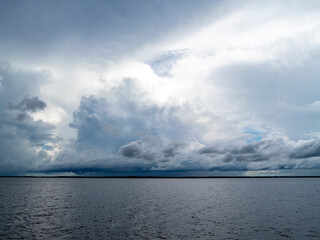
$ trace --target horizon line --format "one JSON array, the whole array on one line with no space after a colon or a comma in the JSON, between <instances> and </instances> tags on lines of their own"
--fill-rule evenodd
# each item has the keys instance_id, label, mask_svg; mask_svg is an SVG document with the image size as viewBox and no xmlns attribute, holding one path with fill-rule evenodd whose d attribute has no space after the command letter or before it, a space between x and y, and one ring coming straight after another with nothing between
<instances>
[{"instance_id":1,"label":"horizon line","mask_svg":"<svg viewBox=\"0 0 320 240\"><path fill-rule=\"evenodd\" d=\"M184 178L235 178L320 178L320 176L0 176L0 178L175 178L175 179L179 178L183 179Z\"/></svg>"}]
</instances>

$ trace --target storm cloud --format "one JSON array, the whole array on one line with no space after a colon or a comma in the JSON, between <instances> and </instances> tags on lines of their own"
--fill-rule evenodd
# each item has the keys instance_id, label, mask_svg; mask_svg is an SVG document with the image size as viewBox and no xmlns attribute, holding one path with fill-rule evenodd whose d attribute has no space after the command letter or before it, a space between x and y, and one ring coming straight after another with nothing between
<instances>
[{"instance_id":1,"label":"storm cloud","mask_svg":"<svg viewBox=\"0 0 320 240\"><path fill-rule=\"evenodd\" d=\"M46 73L39 71L24 71L13 68L10 64L7 63L0 65L1 84L2 86L0 93L0 97L1 101L0 106L0 124L0 157L1 175L13 172L19 173L31 169L36 168L36 166L49 160L49 157L45 150L40 151L43 144L55 145L61 139L53 133L55 126L40 120L36 120L28 113L32 113L45 109L46 103L37 97L28 96L28 94L38 94L38 87L41 83L45 84L48 79ZM18 100L18 104L14 105L10 103Z\"/></svg>"},{"instance_id":2,"label":"storm cloud","mask_svg":"<svg viewBox=\"0 0 320 240\"><path fill-rule=\"evenodd\" d=\"M143 146L145 145L140 141L135 141L122 146L119 149L119 154L125 157L132 158L142 158L148 160L154 160L155 156L155 154L149 150L147 146Z\"/></svg>"},{"instance_id":3,"label":"storm cloud","mask_svg":"<svg viewBox=\"0 0 320 240\"><path fill-rule=\"evenodd\" d=\"M289 156L292 158L300 159L307 158L316 157L320 157L320 141L311 141L306 143L305 143L295 148L291 151Z\"/></svg>"},{"instance_id":4,"label":"storm cloud","mask_svg":"<svg viewBox=\"0 0 320 240\"><path fill-rule=\"evenodd\" d=\"M26 97L19 103L15 105L10 103L9 104L9 109L15 110L19 110L25 112L27 111L34 112L41 110L42 110L46 107L46 103L41 100L37 97L33 97L29 96L27 97Z\"/></svg>"},{"instance_id":5,"label":"storm cloud","mask_svg":"<svg viewBox=\"0 0 320 240\"><path fill-rule=\"evenodd\" d=\"M319 38L320 6L318 1L284 3L277 1L200 1L121 1L44 1L32 0L27 2L2 0L0 11L0 53L0 175L53 174L105 175L166 174L174 172L205 175L217 172L222 175L242 174L293 174L300 169L320 174L320 132L319 128L320 106L319 94L320 44Z\"/></svg>"},{"instance_id":6,"label":"storm cloud","mask_svg":"<svg viewBox=\"0 0 320 240\"><path fill-rule=\"evenodd\" d=\"M167 141L185 141L193 137L193 132L195 128L202 128L197 124L196 119L191 119L187 117L190 112L194 111L191 106L187 105L181 106L177 105L163 106L152 103L144 93L138 88L133 80L126 79L118 86L105 93L106 97L97 97L95 96L83 97L78 110L73 113L73 121L69 126L77 130L77 136L76 143L79 147L80 151L87 148L96 147L110 153L114 153L118 150L120 146L142 139L148 139L150 146L154 147L158 145L161 146ZM139 144L135 142L136 148Z\"/></svg>"}]
</instances>

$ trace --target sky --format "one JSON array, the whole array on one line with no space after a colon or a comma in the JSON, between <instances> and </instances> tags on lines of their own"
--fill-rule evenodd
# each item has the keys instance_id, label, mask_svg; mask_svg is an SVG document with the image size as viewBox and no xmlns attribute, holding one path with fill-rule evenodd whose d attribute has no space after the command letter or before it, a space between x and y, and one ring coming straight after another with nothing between
<instances>
[{"instance_id":1,"label":"sky","mask_svg":"<svg viewBox=\"0 0 320 240\"><path fill-rule=\"evenodd\" d=\"M78 0L32 0L28 1L0 0L0 175L124 176L239 176L290 175L320 175L320 2L289 0L254 1L128 0L96 0L92 1Z\"/></svg>"}]
</instances>

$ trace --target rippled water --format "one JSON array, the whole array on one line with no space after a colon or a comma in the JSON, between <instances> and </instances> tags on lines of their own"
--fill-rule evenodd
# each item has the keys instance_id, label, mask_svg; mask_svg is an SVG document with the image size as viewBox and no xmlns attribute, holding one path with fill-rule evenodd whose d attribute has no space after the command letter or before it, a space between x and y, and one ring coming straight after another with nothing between
<instances>
[{"instance_id":1,"label":"rippled water","mask_svg":"<svg viewBox=\"0 0 320 240\"><path fill-rule=\"evenodd\" d=\"M213 179L127 179L31 178L0 178L0 239L198 239L320 239L320 179Z\"/></svg>"}]
</instances>

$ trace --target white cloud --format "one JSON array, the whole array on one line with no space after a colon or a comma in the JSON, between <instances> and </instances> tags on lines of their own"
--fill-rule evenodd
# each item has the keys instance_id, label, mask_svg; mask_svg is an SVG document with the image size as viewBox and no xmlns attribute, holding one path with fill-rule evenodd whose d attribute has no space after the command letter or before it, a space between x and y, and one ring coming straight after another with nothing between
<instances>
[{"instance_id":1,"label":"white cloud","mask_svg":"<svg viewBox=\"0 0 320 240\"><path fill-rule=\"evenodd\" d=\"M53 144L55 151L47 150L48 158L55 159L52 166L43 164L43 169L52 169L83 168L128 169L167 170L251 170L253 174L256 170L318 167L319 100L320 48L320 7L317 2L249 1L240 4L234 1L221 4L211 15L202 8L208 16L196 20L184 26L178 19L183 19L184 13L179 12L180 16L172 17L170 8L166 10L169 17L178 21L175 26L169 26L167 20L162 25L157 16L148 15L150 24L139 16L134 22L131 15L124 17L116 12L106 19L118 25L107 24L108 29L104 32L104 25L93 17L86 19L84 28L74 24L65 27L70 31L56 29L57 35L50 33L56 42L45 43L42 38L30 37L27 41L31 47L30 51L38 52L50 46L43 56L34 55L26 60L26 51L13 57L4 50L4 56L26 71L15 76L17 85L4 86L3 82L8 76L0 76L0 93L4 98L3 109L10 102L16 104L29 94L43 100L47 107L41 111L28 114L36 123L45 122L55 127L54 134L66 140ZM292 151L311 143L311 150L303 157L298 157ZM220 153L198 154L203 147L209 150L219 149ZM44 159L46 150L44 142L37 151ZM240 153L246 146L255 147L255 152ZM35 82L24 84L25 74L33 77ZM153 23L161 29L155 34ZM15 101L14 91L21 98ZM149 141L155 144L151 147L146 147ZM40 77L46 78L46 85L41 81ZM39 43L39 47L33 44L32 39ZM8 31L8 40L14 34ZM88 26L93 26L91 36ZM48 19L40 14L39 19ZM261 145L271 147L266 150ZM20 42L19 49L24 48Z\"/></svg>"}]
</instances>

